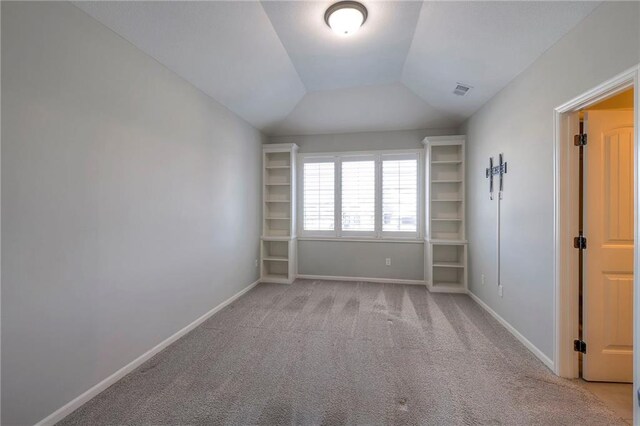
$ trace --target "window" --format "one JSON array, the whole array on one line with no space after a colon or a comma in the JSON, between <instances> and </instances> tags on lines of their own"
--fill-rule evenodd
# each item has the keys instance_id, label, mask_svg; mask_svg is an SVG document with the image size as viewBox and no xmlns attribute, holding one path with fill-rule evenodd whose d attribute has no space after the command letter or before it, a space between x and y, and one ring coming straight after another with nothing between
<instances>
[{"instance_id":1,"label":"window","mask_svg":"<svg viewBox=\"0 0 640 426\"><path fill-rule=\"evenodd\" d=\"M398 238L415 239L421 237L421 181L422 171L420 151L416 150L406 151L387 151L374 153L300 154L302 168L299 174L300 185L299 202L299 229L301 237L352 238Z\"/></svg>"},{"instance_id":2,"label":"window","mask_svg":"<svg viewBox=\"0 0 640 426\"><path fill-rule=\"evenodd\" d=\"M405 158L391 159L385 160L383 157L382 166L382 232L417 232L418 169L418 162L417 158Z\"/></svg>"},{"instance_id":3,"label":"window","mask_svg":"<svg viewBox=\"0 0 640 426\"><path fill-rule=\"evenodd\" d=\"M329 162L305 162L303 172L304 189L303 194L304 201L303 208L303 229L306 231L333 231L335 226L334 204L335 200L334 193L334 183L335 165L333 161Z\"/></svg>"},{"instance_id":4,"label":"window","mask_svg":"<svg viewBox=\"0 0 640 426\"><path fill-rule=\"evenodd\" d=\"M375 232L375 160L368 161L343 161L341 170L342 174L341 187L341 223L343 231L364 231Z\"/></svg>"}]
</instances>

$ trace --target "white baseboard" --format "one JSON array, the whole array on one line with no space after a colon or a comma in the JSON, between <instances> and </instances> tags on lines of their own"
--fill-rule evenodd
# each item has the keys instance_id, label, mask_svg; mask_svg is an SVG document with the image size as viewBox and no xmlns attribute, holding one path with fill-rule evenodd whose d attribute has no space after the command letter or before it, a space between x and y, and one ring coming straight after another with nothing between
<instances>
[{"instance_id":1,"label":"white baseboard","mask_svg":"<svg viewBox=\"0 0 640 426\"><path fill-rule=\"evenodd\" d=\"M356 277L333 276L311 275L297 275L297 278L306 279L317 280L340 281L361 281L365 282L388 283L402 284L415 285L425 285L425 282L421 280L397 279L385 278L378 278Z\"/></svg>"},{"instance_id":2,"label":"white baseboard","mask_svg":"<svg viewBox=\"0 0 640 426\"><path fill-rule=\"evenodd\" d=\"M94 386L37 423L36 426L54 425L109 387L131 372L158 353L198 326L214 314L228 305L250 290L261 281L257 280L245 288L221 303L188 325L154 347Z\"/></svg>"},{"instance_id":3,"label":"white baseboard","mask_svg":"<svg viewBox=\"0 0 640 426\"><path fill-rule=\"evenodd\" d=\"M488 312L492 316L537 357L541 361L553 372L554 370L554 362L519 332L509 323L492 309L477 296L470 291L468 291L468 295L478 304Z\"/></svg>"}]
</instances>

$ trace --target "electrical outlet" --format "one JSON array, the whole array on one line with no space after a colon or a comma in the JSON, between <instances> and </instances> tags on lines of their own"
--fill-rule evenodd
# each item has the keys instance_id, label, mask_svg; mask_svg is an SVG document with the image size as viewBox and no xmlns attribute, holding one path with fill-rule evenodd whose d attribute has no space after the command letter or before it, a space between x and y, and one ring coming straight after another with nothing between
<instances>
[{"instance_id":1,"label":"electrical outlet","mask_svg":"<svg viewBox=\"0 0 640 426\"><path fill-rule=\"evenodd\" d=\"M386 266L390 266L391 264L391 258L386 258L385 262Z\"/></svg>"},{"instance_id":2,"label":"electrical outlet","mask_svg":"<svg viewBox=\"0 0 640 426\"><path fill-rule=\"evenodd\" d=\"M501 285L498 286L498 291L499 297L503 297L503 286Z\"/></svg>"},{"instance_id":3,"label":"electrical outlet","mask_svg":"<svg viewBox=\"0 0 640 426\"><path fill-rule=\"evenodd\" d=\"M254 262L254 266L257 267L258 267L258 259L255 259Z\"/></svg>"},{"instance_id":4,"label":"electrical outlet","mask_svg":"<svg viewBox=\"0 0 640 426\"><path fill-rule=\"evenodd\" d=\"M481 284L484 285L485 285L486 281L485 276L485 274L481 274Z\"/></svg>"}]
</instances>

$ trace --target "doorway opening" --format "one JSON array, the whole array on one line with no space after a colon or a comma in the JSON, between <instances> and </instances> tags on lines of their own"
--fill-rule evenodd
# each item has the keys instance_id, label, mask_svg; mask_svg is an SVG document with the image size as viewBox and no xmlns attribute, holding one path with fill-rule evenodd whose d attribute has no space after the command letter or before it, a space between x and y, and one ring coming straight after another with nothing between
<instances>
[{"instance_id":1,"label":"doorway opening","mask_svg":"<svg viewBox=\"0 0 640 426\"><path fill-rule=\"evenodd\" d=\"M554 356L554 370L559 376L576 379L624 419L631 422L637 406L633 382L638 383L637 361L638 357L638 331L633 325L638 323L638 284L639 258L636 243L638 239L638 66L556 109L556 189L555 197L556 227L555 231L556 251L556 344Z\"/></svg>"},{"instance_id":2,"label":"doorway opening","mask_svg":"<svg viewBox=\"0 0 640 426\"><path fill-rule=\"evenodd\" d=\"M633 87L578 111L580 132L576 140L579 160L579 209L578 213L579 235L578 240L579 258L578 337L576 341L578 352L578 374L583 384L624 419L631 422L633 415L633 336L634 218L634 98Z\"/></svg>"},{"instance_id":3,"label":"doorway opening","mask_svg":"<svg viewBox=\"0 0 640 426\"><path fill-rule=\"evenodd\" d=\"M634 198L633 89L631 88L579 111L581 133L578 141L579 171L579 245L584 243L584 250L579 248L579 346L579 376L588 381L626 383L633 383L633 308Z\"/></svg>"}]
</instances>

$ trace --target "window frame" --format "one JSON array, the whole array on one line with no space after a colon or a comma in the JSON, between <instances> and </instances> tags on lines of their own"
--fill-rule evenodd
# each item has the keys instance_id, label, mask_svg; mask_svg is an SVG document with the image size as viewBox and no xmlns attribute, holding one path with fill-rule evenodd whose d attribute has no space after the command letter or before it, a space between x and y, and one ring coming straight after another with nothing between
<instances>
[{"instance_id":1,"label":"window frame","mask_svg":"<svg viewBox=\"0 0 640 426\"><path fill-rule=\"evenodd\" d=\"M336 213L338 210L336 195L336 177L339 172L335 163L335 157L324 155L314 157L312 161L305 161L308 159L299 157L298 166L296 179L298 180L298 197L297 214L296 212L298 227L298 235L317 237L330 237L334 236L338 225L336 222ZM334 163L334 230L304 230L304 163Z\"/></svg>"},{"instance_id":2,"label":"window frame","mask_svg":"<svg viewBox=\"0 0 640 426\"><path fill-rule=\"evenodd\" d=\"M378 224L378 193L377 189L378 173L378 165L376 156L372 154L357 154L355 155L344 155L340 157L337 163L340 169L339 179L336 179L336 187L339 187L340 205L340 209L336 213L336 217L339 217L338 230L337 237L351 237L374 238L377 236ZM374 228L370 231L342 230L342 165L346 162L362 162L364 161L373 161L374 165Z\"/></svg>"},{"instance_id":3,"label":"window frame","mask_svg":"<svg viewBox=\"0 0 640 426\"><path fill-rule=\"evenodd\" d=\"M425 162L424 149L407 149L403 150L386 150L319 153L298 153L298 167L296 175L298 192L297 201L298 237L301 239L318 240L385 241L422 242L424 235L425 220L424 215L425 193ZM416 208L417 220L415 232L395 231L382 231L382 160L401 160L403 159L417 159L417 181ZM342 231L342 161L364 161L372 159L375 163L375 226L373 231ZM304 166L305 162L334 162L334 212L335 218L333 231L324 231L304 230L303 220L304 210Z\"/></svg>"},{"instance_id":4,"label":"window frame","mask_svg":"<svg viewBox=\"0 0 640 426\"><path fill-rule=\"evenodd\" d=\"M381 155L380 164L380 213L379 217L381 222L380 229L382 235L387 237L402 238L408 235L410 235L412 239L416 233L421 236L421 212L423 211L421 207L422 203L421 196L422 192L420 183L423 179L421 175L421 156L416 157L415 153L390 153ZM383 209L383 168L382 166L384 161L392 161L413 160L417 159L416 179L417 177L416 189L417 193L416 204L416 231L384 231L383 228L382 218L384 214Z\"/></svg>"}]
</instances>

